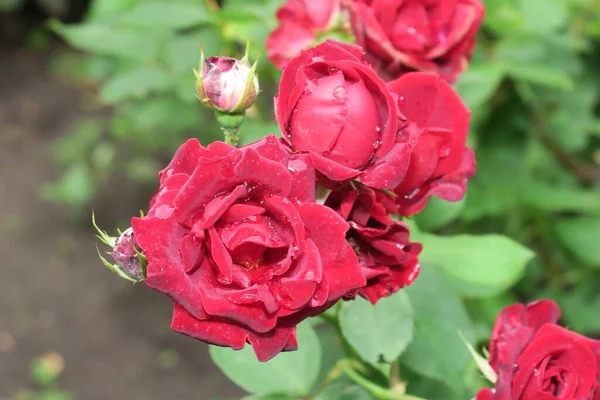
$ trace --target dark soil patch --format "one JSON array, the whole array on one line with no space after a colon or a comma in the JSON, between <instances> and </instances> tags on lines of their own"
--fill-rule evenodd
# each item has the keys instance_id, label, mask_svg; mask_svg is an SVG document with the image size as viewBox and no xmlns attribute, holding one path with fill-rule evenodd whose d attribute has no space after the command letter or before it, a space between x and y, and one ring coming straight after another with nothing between
<instances>
[{"instance_id":1,"label":"dark soil patch","mask_svg":"<svg viewBox=\"0 0 600 400\"><path fill-rule=\"evenodd\" d=\"M48 350L58 351L67 362L60 386L74 392L79 400L112 399L142 400L240 398L241 392L221 374L208 358L206 345L169 330L171 303L167 298L140 285L133 287L103 267L96 254L94 232L88 228L77 228L70 224L68 211L39 200L38 186L60 174L53 166L50 148L54 139L85 114L80 108L81 96L76 90L54 81L46 74L48 55L34 54L0 45L0 398L12 396L21 389L29 386L30 359ZM133 211L143 206L128 198L118 198L111 193L107 193L93 206L97 210L111 210L111 221L127 219ZM179 354L179 362L170 369L161 364L159 355L166 350ZM86 220L92 211L87 210Z\"/></svg>"}]
</instances>

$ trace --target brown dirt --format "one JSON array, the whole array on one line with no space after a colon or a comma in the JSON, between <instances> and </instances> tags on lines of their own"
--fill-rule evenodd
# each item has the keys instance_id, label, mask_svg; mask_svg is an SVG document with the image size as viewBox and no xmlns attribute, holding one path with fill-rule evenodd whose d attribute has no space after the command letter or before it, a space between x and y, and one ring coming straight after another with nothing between
<instances>
[{"instance_id":1,"label":"brown dirt","mask_svg":"<svg viewBox=\"0 0 600 400\"><path fill-rule=\"evenodd\" d=\"M60 171L53 167L51 149L53 140L85 113L81 109L81 95L74 89L53 81L46 73L47 56L0 47L0 398L13 396L17 391L30 385L30 362L33 357L50 349L59 352L67 362L60 386L74 392L78 400L113 399L141 400L164 399L202 400L240 397L241 392L221 374L208 358L206 345L169 331L171 303L167 298L140 285L134 287L114 275L101 265L96 254L94 232L88 228L76 228L68 220L69 211L40 200L38 193L41 184L56 177ZM109 193L92 206L98 210L111 210L110 222L125 219L142 206L127 198L117 198ZM159 354L166 350L176 351L180 360L175 367L167 368L159 362ZM89 218L90 210L86 210L85 220Z\"/></svg>"}]
</instances>

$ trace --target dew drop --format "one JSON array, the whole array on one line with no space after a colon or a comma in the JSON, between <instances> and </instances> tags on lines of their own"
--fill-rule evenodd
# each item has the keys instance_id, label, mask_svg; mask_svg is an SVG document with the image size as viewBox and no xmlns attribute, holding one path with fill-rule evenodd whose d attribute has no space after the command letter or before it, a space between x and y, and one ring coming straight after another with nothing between
<instances>
[{"instance_id":1,"label":"dew drop","mask_svg":"<svg viewBox=\"0 0 600 400\"><path fill-rule=\"evenodd\" d=\"M334 73L338 71L339 70L335 67L329 67L329 71L330 73Z\"/></svg>"},{"instance_id":2,"label":"dew drop","mask_svg":"<svg viewBox=\"0 0 600 400\"><path fill-rule=\"evenodd\" d=\"M444 147L440 149L439 153L439 157L444 158L449 156L451 151L451 148L449 147Z\"/></svg>"},{"instance_id":3,"label":"dew drop","mask_svg":"<svg viewBox=\"0 0 600 400\"><path fill-rule=\"evenodd\" d=\"M404 96L399 96L398 99L398 105L400 106L404 106L406 102L406 100Z\"/></svg>"},{"instance_id":4,"label":"dew drop","mask_svg":"<svg viewBox=\"0 0 600 400\"><path fill-rule=\"evenodd\" d=\"M246 304L249 303L253 303L257 301L258 297L256 294L252 293L248 293L241 296L240 301L241 302Z\"/></svg>"},{"instance_id":5,"label":"dew drop","mask_svg":"<svg viewBox=\"0 0 600 400\"><path fill-rule=\"evenodd\" d=\"M333 95L336 99L341 101L345 100L346 92L345 88L342 86L337 86L333 91Z\"/></svg>"}]
</instances>

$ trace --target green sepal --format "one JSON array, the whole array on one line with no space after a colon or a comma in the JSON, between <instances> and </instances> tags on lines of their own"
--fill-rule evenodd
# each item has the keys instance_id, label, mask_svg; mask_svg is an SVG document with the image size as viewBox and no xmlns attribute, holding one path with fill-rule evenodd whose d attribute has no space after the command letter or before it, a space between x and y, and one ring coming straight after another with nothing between
<instances>
[{"instance_id":1,"label":"green sepal","mask_svg":"<svg viewBox=\"0 0 600 400\"><path fill-rule=\"evenodd\" d=\"M140 267L142 275L144 279L136 281L139 282L143 280L147 277L147 268L148 262L146 256L139 252L136 246L132 246L137 256L140 263Z\"/></svg>"},{"instance_id":2,"label":"green sepal","mask_svg":"<svg viewBox=\"0 0 600 400\"><path fill-rule=\"evenodd\" d=\"M463 341L467 347L475 362L479 370L485 378L493 384L495 384L497 380L497 375L490 365L488 360L476 352L472 346L466 339L460 330L458 333L460 337Z\"/></svg>"},{"instance_id":3,"label":"green sepal","mask_svg":"<svg viewBox=\"0 0 600 400\"><path fill-rule=\"evenodd\" d=\"M96 247L98 255L101 260L105 266L116 274L120 277L131 282L136 283L141 282L141 280L138 280L132 277L128 274L122 270L116 265L112 264L105 259L102 255L98 247ZM145 272L145 267L144 270Z\"/></svg>"},{"instance_id":4,"label":"green sepal","mask_svg":"<svg viewBox=\"0 0 600 400\"><path fill-rule=\"evenodd\" d=\"M257 67L258 63L258 58L250 69L246 81L243 93L238 104L231 112L232 114L243 112L248 107L242 108L245 103L248 96L251 90L255 90L254 85L254 81ZM256 94L258 96L258 90Z\"/></svg>"},{"instance_id":5,"label":"green sepal","mask_svg":"<svg viewBox=\"0 0 600 400\"><path fill-rule=\"evenodd\" d=\"M101 243L103 243L112 248L114 247L116 243L117 237L113 237L109 235L106 231L101 230L97 225L94 212L92 212L92 221L93 225L99 234L95 236L103 242Z\"/></svg>"}]
</instances>

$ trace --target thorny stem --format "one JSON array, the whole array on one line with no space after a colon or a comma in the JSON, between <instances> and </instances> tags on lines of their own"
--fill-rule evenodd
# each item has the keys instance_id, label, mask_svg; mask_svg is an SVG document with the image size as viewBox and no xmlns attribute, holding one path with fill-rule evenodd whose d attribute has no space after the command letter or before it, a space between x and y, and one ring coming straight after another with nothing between
<instances>
[{"instance_id":1,"label":"thorny stem","mask_svg":"<svg viewBox=\"0 0 600 400\"><path fill-rule=\"evenodd\" d=\"M229 128L223 127L221 128L224 134L225 143L235 147L238 147L239 143L239 128Z\"/></svg>"},{"instance_id":2,"label":"thorny stem","mask_svg":"<svg viewBox=\"0 0 600 400\"><path fill-rule=\"evenodd\" d=\"M400 379L399 366L399 362L396 358L391 364L389 379L390 385L390 389L395 389L393 388L401 387L403 384Z\"/></svg>"}]
</instances>

